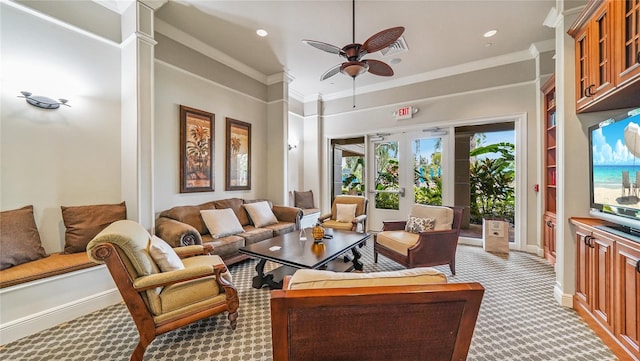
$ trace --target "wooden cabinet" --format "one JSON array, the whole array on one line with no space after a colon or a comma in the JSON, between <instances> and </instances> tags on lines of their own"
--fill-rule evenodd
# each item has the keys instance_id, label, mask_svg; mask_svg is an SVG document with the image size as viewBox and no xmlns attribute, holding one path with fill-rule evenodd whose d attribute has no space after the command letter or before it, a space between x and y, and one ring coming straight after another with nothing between
<instances>
[{"instance_id":1,"label":"wooden cabinet","mask_svg":"<svg viewBox=\"0 0 640 361\"><path fill-rule=\"evenodd\" d=\"M640 360L640 244L621 236L595 227L606 224L599 220L588 218L572 218L571 222L575 227L576 253L576 289L574 297L574 308L587 322L620 359Z\"/></svg>"},{"instance_id":2,"label":"wooden cabinet","mask_svg":"<svg viewBox=\"0 0 640 361\"><path fill-rule=\"evenodd\" d=\"M578 112L598 111L640 106L640 38L639 18L640 0L617 1L613 0L590 0L568 32L575 40L576 96L576 108Z\"/></svg>"},{"instance_id":3,"label":"wooden cabinet","mask_svg":"<svg viewBox=\"0 0 640 361\"><path fill-rule=\"evenodd\" d=\"M637 81L640 77L640 0L629 0L625 1L614 1L614 13L620 18L615 22L621 24L620 33L616 40L615 48L620 50L620 55L617 59L616 70L616 81L618 85L623 85L629 82ZM635 97L639 96L637 92Z\"/></svg>"},{"instance_id":4,"label":"wooden cabinet","mask_svg":"<svg viewBox=\"0 0 640 361\"><path fill-rule=\"evenodd\" d=\"M555 215L549 214L545 214L543 218L544 224L544 239L543 237L544 245L544 257L553 265L555 265L556 259L556 219Z\"/></svg>"},{"instance_id":5,"label":"wooden cabinet","mask_svg":"<svg viewBox=\"0 0 640 361\"><path fill-rule=\"evenodd\" d=\"M615 306L617 312L615 326L615 336L622 344L627 349L631 351L635 354L636 359L640 359L640 244L632 242L619 241L616 246L616 269L614 273L616 274L616 292L617 296Z\"/></svg>"},{"instance_id":6,"label":"wooden cabinet","mask_svg":"<svg viewBox=\"0 0 640 361\"><path fill-rule=\"evenodd\" d=\"M544 176L542 192L544 197L543 234L543 245L545 258L551 263L555 265L555 245L556 233L555 235L556 213L556 106L555 73L545 83L541 89L543 96L543 107L544 149L543 160L544 158Z\"/></svg>"},{"instance_id":7,"label":"wooden cabinet","mask_svg":"<svg viewBox=\"0 0 640 361\"><path fill-rule=\"evenodd\" d=\"M576 268L576 292L575 301L591 313L596 320L611 333L613 333L614 318L613 309L614 282L613 273L614 249L613 251L614 240L603 233L594 232L587 227L577 225L576 230L577 251Z\"/></svg>"}]
</instances>

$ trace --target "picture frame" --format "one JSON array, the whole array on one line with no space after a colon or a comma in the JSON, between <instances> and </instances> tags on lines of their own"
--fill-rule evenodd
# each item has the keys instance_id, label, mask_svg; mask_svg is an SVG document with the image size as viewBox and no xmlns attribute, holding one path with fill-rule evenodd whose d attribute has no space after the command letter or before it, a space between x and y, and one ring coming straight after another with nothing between
<instances>
[{"instance_id":1,"label":"picture frame","mask_svg":"<svg viewBox=\"0 0 640 361\"><path fill-rule=\"evenodd\" d=\"M251 190L251 124L230 118L226 118L226 157L225 161L226 175L226 181L225 190Z\"/></svg>"},{"instance_id":2,"label":"picture frame","mask_svg":"<svg viewBox=\"0 0 640 361\"><path fill-rule=\"evenodd\" d=\"M215 114L182 105L180 106L180 193L199 192L209 192L214 191L214 156Z\"/></svg>"}]
</instances>

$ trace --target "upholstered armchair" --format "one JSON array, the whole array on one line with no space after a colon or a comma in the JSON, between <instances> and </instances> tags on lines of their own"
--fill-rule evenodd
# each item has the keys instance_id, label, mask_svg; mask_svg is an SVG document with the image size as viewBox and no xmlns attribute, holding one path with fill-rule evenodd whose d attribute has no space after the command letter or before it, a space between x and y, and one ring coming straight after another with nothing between
<instances>
[{"instance_id":1,"label":"upholstered armchair","mask_svg":"<svg viewBox=\"0 0 640 361\"><path fill-rule=\"evenodd\" d=\"M284 279L283 290L271 290L271 318L273 359L278 361L299 360L311 361L320 360L392 360L397 361L420 360L466 360L484 292L482 285L478 283L447 283L446 276L437 270L429 268L416 268L392 272L358 273L337 273L326 271L302 269Z\"/></svg>"},{"instance_id":2,"label":"upholstered armchair","mask_svg":"<svg viewBox=\"0 0 640 361\"><path fill-rule=\"evenodd\" d=\"M194 245L174 248L155 236L151 236L140 224L129 220L123 220L111 224L90 241L87 247L88 256L96 263L105 263L137 327L140 339L130 358L133 361L142 361L146 348L158 335L226 311L231 328L235 329L239 303L237 291L231 282L231 276L221 258L216 255L208 255L209 250L201 245Z\"/></svg>"},{"instance_id":3,"label":"upholstered armchair","mask_svg":"<svg viewBox=\"0 0 640 361\"><path fill-rule=\"evenodd\" d=\"M448 264L453 275L455 275L455 258L462 217L462 207L454 207L434 206L414 204L407 221L383 221L383 230L374 236L374 262L378 261L378 254L382 254L388 258L408 268L433 266Z\"/></svg>"},{"instance_id":4,"label":"upholstered armchair","mask_svg":"<svg viewBox=\"0 0 640 361\"><path fill-rule=\"evenodd\" d=\"M361 196L339 195L334 198L331 210L331 213L323 214L318 217L318 221L321 222L323 227L343 230L358 231L366 232L366 217L368 201L367 198Z\"/></svg>"}]
</instances>

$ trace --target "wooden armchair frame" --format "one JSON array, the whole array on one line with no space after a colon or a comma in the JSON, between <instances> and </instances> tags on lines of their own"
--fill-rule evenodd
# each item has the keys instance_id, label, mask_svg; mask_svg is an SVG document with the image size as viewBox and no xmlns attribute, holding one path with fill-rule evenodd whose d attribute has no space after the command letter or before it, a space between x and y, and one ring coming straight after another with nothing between
<instances>
[{"instance_id":1,"label":"wooden armchair frame","mask_svg":"<svg viewBox=\"0 0 640 361\"><path fill-rule=\"evenodd\" d=\"M408 250L408 254L401 254L382 245L377 242L377 235L374 236L374 262L378 262L378 254L381 254L390 259L408 268L421 267L427 267L448 264L453 275L455 275L455 258L462 219L463 207L448 207L453 209L454 217L451 230L441 231L429 231L420 233L417 243ZM382 231L399 230L404 230L406 225L406 221L383 221L383 227Z\"/></svg>"},{"instance_id":2,"label":"wooden armchair frame","mask_svg":"<svg viewBox=\"0 0 640 361\"><path fill-rule=\"evenodd\" d=\"M415 360L465 360L469 350L484 291L480 283L435 284L412 286L391 286L286 290L290 275L285 280L283 290L271 290L271 310L273 359L278 361L301 360L309 361L322 360L392 360L396 361Z\"/></svg>"},{"instance_id":3,"label":"wooden armchair frame","mask_svg":"<svg viewBox=\"0 0 640 361\"><path fill-rule=\"evenodd\" d=\"M327 226L324 222L330 220L335 220L337 213L336 204L357 204L358 206L356 213L356 217L351 220L351 231L357 231L360 223L362 226L362 232L367 232L366 223L368 203L368 199L362 196L338 195L333 201L330 213L321 214L318 218L318 222L322 223L326 227L331 228L331 226Z\"/></svg>"},{"instance_id":4,"label":"wooden armchair frame","mask_svg":"<svg viewBox=\"0 0 640 361\"><path fill-rule=\"evenodd\" d=\"M127 269L126 262L122 257L116 245L109 243L102 243L91 250L93 257L106 263L108 269L135 323L139 333L140 339L130 358L131 361L142 361L144 353L148 345L159 335L187 325L199 320L227 311L231 328L235 329L237 322L239 302L236 288L221 275L227 271L225 264L215 265L212 272L203 273L196 276L184 277L172 277L172 280L167 282L146 284L142 287L136 287L133 279ZM156 323L141 294L146 290L199 278L216 275L216 282L224 290L227 299L211 307L194 310L188 313ZM188 246L189 252L177 253L182 257L209 254L207 248L200 246L200 252L194 252L193 248L198 246Z\"/></svg>"}]
</instances>

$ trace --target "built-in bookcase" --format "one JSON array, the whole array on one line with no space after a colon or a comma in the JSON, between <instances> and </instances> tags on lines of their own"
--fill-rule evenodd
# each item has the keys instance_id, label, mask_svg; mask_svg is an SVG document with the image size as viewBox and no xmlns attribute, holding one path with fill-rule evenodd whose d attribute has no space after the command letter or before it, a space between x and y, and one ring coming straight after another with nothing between
<instances>
[{"instance_id":1,"label":"built-in bookcase","mask_svg":"<svg viewBox=\"0 0 640 361\"><path fill-rule=\"evenodd\" d=\"M544 213L543 217L544 237L544 248L545 258L553 264L555 264L556 250L556 193L557 166L556 159L556 103L555 80L555 75L554 73L543 86L541 90L543 94L544 148L544 174L543 185L541 191L544 198Z\"/></svg>"}]
</instances>

